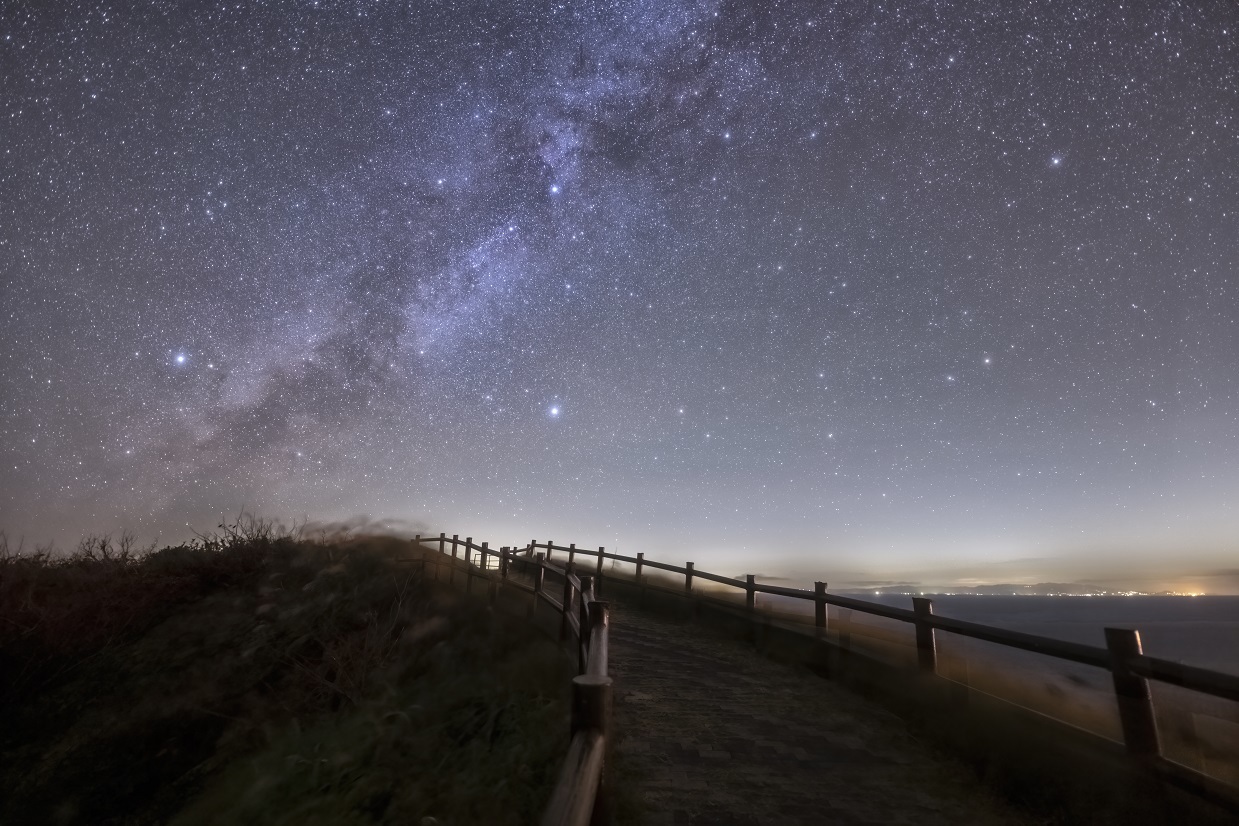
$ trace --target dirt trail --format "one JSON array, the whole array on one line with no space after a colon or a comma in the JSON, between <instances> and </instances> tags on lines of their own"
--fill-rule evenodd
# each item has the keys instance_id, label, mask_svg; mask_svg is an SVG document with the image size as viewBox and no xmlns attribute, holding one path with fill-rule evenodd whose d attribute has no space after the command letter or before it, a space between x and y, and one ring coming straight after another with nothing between
<instances>
[{"instance_id":1,"label":"dirt trail","mask_svg":"<svg viewBox=\"0 0 1239 826\"><path fill-rule=\"evenodd\" d=\"M806 670L771 662L740 643L720 639L694 627L657 617L633 607L612 603L610 669L615 681L615 726L621 770L634 783L645 810L642 823L705 826L821 824L933 824L1027 823L1027 819L1005 807L971 777L967 769L935 756L913 739L897 716Z\"/></svg>"}]
</instances>

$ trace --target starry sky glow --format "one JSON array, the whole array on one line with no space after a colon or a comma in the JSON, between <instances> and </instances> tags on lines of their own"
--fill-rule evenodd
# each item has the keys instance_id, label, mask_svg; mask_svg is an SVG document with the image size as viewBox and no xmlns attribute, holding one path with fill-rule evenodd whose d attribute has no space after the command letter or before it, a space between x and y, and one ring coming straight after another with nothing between
<instances>
[{"instance_id":1,"label":"starry sky glow","mask_svg":"<svg viewBox=\"0 0 1239 826\"><path fill-rule=\"evenodd\" d=\"M1239 8L1234 3L716 2L705 0L189 3L143 0L131 3L9 3L0 19L0 319L0 525L9 535L70 545L83 533L126 529L172 542L239 510L324 521L364 514L505 543L548 538L696 562L729 575L737 566L865 580L1020 575L1035 581L1071 576L1218 574L1235 568L1239 456Z\"/></svg>"}]
</instances>

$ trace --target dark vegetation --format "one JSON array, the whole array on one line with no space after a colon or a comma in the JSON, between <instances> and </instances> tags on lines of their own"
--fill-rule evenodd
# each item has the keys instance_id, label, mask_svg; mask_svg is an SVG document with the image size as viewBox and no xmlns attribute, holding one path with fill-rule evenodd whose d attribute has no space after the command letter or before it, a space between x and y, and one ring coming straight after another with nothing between
<instances>
[{"instance_id":1,"label":"dark vegetation","mask_svg":"<svg viewBox=\"0 0 1239 826\"><path fill-rule=\"evenodd\" d=\"M162 550L136 550L128 537L86 539L75 554L18 553L0 539L0 823L164 823L524 823L535 821L550 793L566 741L570 662L552 642L521 623L493 614L484 603L422 577L419 551L394 538L300 539L244 518L216 535Z\"/></svg>"}]
</instances>

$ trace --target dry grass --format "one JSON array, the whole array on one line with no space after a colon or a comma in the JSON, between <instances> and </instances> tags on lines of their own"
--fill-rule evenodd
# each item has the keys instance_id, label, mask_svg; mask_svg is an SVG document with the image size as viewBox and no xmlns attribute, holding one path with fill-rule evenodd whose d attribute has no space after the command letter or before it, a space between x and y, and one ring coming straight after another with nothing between
<instances>
[{"instance_id":1,"label":"dry grass","mask_svg":"<svg viewBox=\"0 0 1239 826\"><path fill-rule=\"evenodd\" d=\"M0 823L408 823L432 816L440 823L523 823L535 819L549 792L566 742L569 663L553 644L520 624L492 614L484 604L422 579L413 547L391 538L300 540L251 519L185 545L140 553L128 539L91 538L75 554L17 553L0 542L0 759Z\"/></svg>"}]
</instances>

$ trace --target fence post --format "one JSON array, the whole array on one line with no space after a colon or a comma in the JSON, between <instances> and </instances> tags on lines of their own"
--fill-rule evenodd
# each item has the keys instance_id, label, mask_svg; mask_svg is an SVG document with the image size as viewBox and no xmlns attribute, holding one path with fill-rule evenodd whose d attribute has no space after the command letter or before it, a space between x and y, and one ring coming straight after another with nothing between
<instances>
[{"instance_id":1,"label":"fence post","mask_svg":"<svg viewBox=\"0 0 1239 826\"><path fill-rule=\"evenodd\" d=\"M534 577L534 586L533 597L529 611L529 616L533 617L536 613L539 597L543 590L545 571L542 554L535 554L535 559L536 567Z\"/></svg>"},{"instance_id":2,"label":"fence post","mask_svg":"<svg viewBox=\"0 0 1239 826\"><path fill-rule=\"evenodd\" d=\"M598 551L595 579L595 599L601 595L603 574L604 554L605 550L604 546L599 546Z\"/></svg>"},{"instance_id":3,"label":"fence post","mask_svg":"<svg viewBox=\"0 0 1239 826\"><path fill-rule=\"evenodd\" d=\"M913 597L913 608L917 618L915 624L916 644L918 656L918 663L921 671L928 674L936 674L936 645L934 629L922 619L932 615L932 599L920 597Z\"/></svg>"},{"instance_id":4,"label":"fence post","mask_svg":"<svg viewBox=\"0 0 1239 826\"><path fill-rule=\"evenodd\" d=\"M587 666L588 642L590 638L590 625L588 609L588 602L593 599L592 594L593 578L589 575L581 575L579 578L581 586L578 602L578 627L579 631L577 641L578 663L578 674L584 674Z\"/></svg>"},{"instance_id":5,"label":"fence post","mask_svg":"<svg viewBox=\"0 0 1239 826\"><path fill-rule=\"evenodd\" d=\"M440 573L442 565L442 557L445 553L446 535L443 531L439 536L439 551L440 557L435 560L435 580L436 582L440 580Z\"/></svg>"},{"instance_id":6,"label":"fence post","mask_svg":"<svg viewBox=\"0 0 1239 826\"><path fill-rule=\"evenodd\" d=\"M547 541L547 548L546 559L549 563L552 557L553 545L554 545L553 540L549 539Z\"/></svg>"},{"instance_id":7,"label":"fence post","mask_svg":"<svg viewBox=\"0 0 1239 826\"><path fill-rule=\"evenodd\" d=\"M573 679L573 699L571 725L573 735L581 731L594 730L605 736L608 730L612 709L612 677L582 674Z\"/></svg>"},{"instance_id":8,"label":"fence post","mask_svg":"<svg viewBox=\"0 0 1239 826\"><path fill-rule=\"evenodd\" d=\"M487 575L488 589L488 602L493 605L497 601L498 583L492 578ZM490 553L488 546L488 542L483 542L480 551L481 567L484 572L488 570L488 561Z\"/></svg>"},{"instance_id":9,"label":"fence post","mask_svg":"<svg viewBox=\"0 0 1239 826\"><path fill-rule=\"evenodd\" d=\"M694 572L694 562L686 562L685 587L685 591L691 593L692 589L692 583Z\"/></svg>"},{"instance_id":10,"label":"fence post","mask_svg":"<svg viewBox=\"0 0 1239 826\"><path fill-rule=\"evenodd\" d=\"M575 554L575 543L570 543L569 549L568 564L569 568L573 565Z\"/></svg>"},{"instance_id":11,"label":"fence post","mask_svg":"<svg viewBox=\"0 0 1239 826\"><path fill-rule=\"evenodd\" d=\"M1157 757L1160 752L1153 704L1147 680L1133 672L1128 665L1128 658L1142 654L1142 646L1138 630L1132 629L1104 628L1106 643L1110 656L1110 666L1126 748L1128 752L1138 757L1148 759Z\"/></svg>"},{"instance_id":12,"label":"fence post","mask_svg":"<svg viewBox=\"0 0 1239 826\"><path fill-rule=\"evenodd\" d=\"M827 605L825 601L825 595L827 586L826 582L817 581L814 585L815 587L815 627L823 632L827 626Z\"/></svg>"},{"instance_id":13,"label":"fence post","mask_svg":"<svg viewBox=\"0 0 1239 826\"><path fill-rule=\"evenodd\" d=\"M642 582L642 573L644 562L644 552L638 552L636 555L637 562L636 563L636 573L635 577L637 586L641 586Z\"/></svg>"},{"instance_id":14,"label":"fence post","mask_svg":"<svg viewBox=\"0 0 1239 826\"><path fill-rule=\"evenodd\" d=\"M561 614L561 618L559 636L561 642L567 639L569 627L569 618L572 605L574 591L571 580L571 564L569 564L564 573L564 584L562 593Z\"/></svg>"},{"instance_id":15,"label":"fence post","mask_svg":"<svg viewBox=\"0 0 1239 826\"><path fill-rule=\"evenodd\" d=\"M746 610L751 613L755 610L755 575L751 574L746 574Z\"/></svg>"},{"instance_id":16,"label":"fence post","mask_svg":"<svg viewBox=\"0 0 1239 826\"><path fill-rule=\"evenodd\" d=\"M508 577L509 561L509 546L502 546L500 551L499 566L500 579L505 581Z\"/></svg>"}]
</instances>

